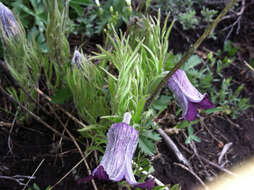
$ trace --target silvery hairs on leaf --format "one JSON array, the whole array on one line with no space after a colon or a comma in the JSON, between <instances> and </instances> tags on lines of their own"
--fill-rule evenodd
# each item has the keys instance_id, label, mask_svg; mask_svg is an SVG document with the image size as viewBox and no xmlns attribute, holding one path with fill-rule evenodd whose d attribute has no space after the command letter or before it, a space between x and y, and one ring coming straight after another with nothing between
<instances>
[{"instance_id":1,"label":"silvery hairs on leaf","mask_svg":"<svg viewBox=\"0 0 254 190\"><path fill-rule=\"evenodd\" d=\"M196 119L197 113L197 108L208 109L215 107L209 99L207 94L201 94L192 84L189 80L186 74L183 70L179 69L172 75L172 76L168 81L168 85L169 89L173 92L176 97L176 98L182 109L182 118L180 119L186 119L187 121L191 121Z\"/></svg>"},{"instance_id":2,"label":"silvery hairs on leaf","mask_svg":"<svg viewBox=\"0 0 254 190\"><path fill-rule=\"evenodd\" d=\"M110 180L116 182L120 181L125 179L131 186L135 187L139 187L145 189L152 189L154 185L154 179L149 180L143 183L138 183L135 178L132 168L132 160L135 150L137 146L139 137L138 132L135 128L124 122L129 120L128 117L124 117L124 121L120 123L116 123L111 126L107 134L107 145L106 150L102 159L98 167L93 170L92 175L80 180L79 183L85 183L94 178L105 180Z\"/></svg>"},{"instance_id":3,"label":"silvery hairs on leaf","mask_svg":"<svg viewBox=\"0 0 254 190\"><path fill-rule=\"evenodd\" d=\"M8 38L17 36L20 32L20 27L18 23L11 10L4 5L4 4L0 2L0 21L1 27L3 31ZM4 37L2 36L1 36L2 38Z\"/></svg>"}]
</instances>

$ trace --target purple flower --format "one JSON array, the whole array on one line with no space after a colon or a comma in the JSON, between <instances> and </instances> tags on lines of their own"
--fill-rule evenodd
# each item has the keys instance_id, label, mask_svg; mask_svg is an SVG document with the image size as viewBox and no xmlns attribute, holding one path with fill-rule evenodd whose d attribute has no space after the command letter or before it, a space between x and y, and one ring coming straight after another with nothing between
<instances>
[{"instance_id":1,"label":"purple flower","mask_svg":"<svg viewBox=\"0 0 254 190\"><path fill-rule=\"evenodd\" d=\"M79 183L84 183L94 178L105 180L110 180L116 182L120 181L124 179L132 186L137 187L151 189L154 185L154 179L149 180L143 183L138 183L135 178L133 173L132 166L132 158L138 143L138 137L139 139L138 131L133 127L124 122L120 123L116 123L111 126L107 134L107 145L106 150L102 159L98 167L93 170L92 175L80 180Z\"/></svg>"},{"instance_id":2,"label":"purple flower","mask_svg":"<svg viewBox=\"0 0 254 190\"><path fill-rule=\"evenodd\" d=\"M195 120L195 119L197 115L197 108L208 109L209 109L215 106L212 103L209 99L207 94L206 93L202 95L191 83L187 77L184 71L180 69L178 69L172 76L168 81L168 86L173 93L175 94L176 98L182 109L182 119L186 118L185 119L189 121Z\"/></svg>"},{"instance_id":3,"label":"purple flower","mask_svg":"<svg viewBox=\"0 0 254 190\"><path fill-rule=\"evenodd\" d=\"M20 33L20 28L18 23L16 19L10 9L6 7L3 3L0 2L0 26L5 33L7 37L14 37L18 34Z\"/></svg>"}]
</instances>

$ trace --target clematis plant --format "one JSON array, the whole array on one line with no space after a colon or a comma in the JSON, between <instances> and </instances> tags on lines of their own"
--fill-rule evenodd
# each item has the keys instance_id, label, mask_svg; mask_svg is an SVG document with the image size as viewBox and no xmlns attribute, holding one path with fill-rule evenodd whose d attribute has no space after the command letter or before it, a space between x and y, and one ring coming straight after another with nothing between
<instances>
[{"instance_id":1,"label":"clematis plant","mask_svg":"<svg viewBox=\"0 0 254 190\"><path fill-rule=\"evenodd\" d=\"M110 128L107 134L107 145L106 150L102 159L98 167L94 169L91 175L83 179L79 180L79 183L85 183L94 178L105 180L110 180L116 182L120 181L124 179L133 187L139 187L145 189L152 189L154 185L154 179L151 179L143 183L138 183L135 178L132 168L132 161L133 155L137 146L139 137L138 132L135 128L129 125L131 116L129 112L125 113L123 122L113 124Z\"/></svg>"},{"instance_id":2,"label":"clematis plant","mask_svg":"<svg viewBox=\"0 0 254 190\"><path fill-rule=\"evenodd\" d=\"M173 93L175 94L176 98L182 109L182 118L180 119L186 119L187 121L191 121L196 119L197 113L197 108L205 109L209 109L215 107L209 99L207 94L202 94L192 85L184 71L180 69L178 69L172 76L168 81L168 86Z\"/></svg>"},{"instance_id":3,"label":"clematis plant","mask_svg":"<svg viewBox=\"0 0 254 190\"><path fill-rule=\"evenodd\" d=\"M18 34L20 33L20 27L18 23L11 10L4 5L4 4L0 2L0 22L1 26L7 37L14 37Z\"/></svg>"}]
</instances>

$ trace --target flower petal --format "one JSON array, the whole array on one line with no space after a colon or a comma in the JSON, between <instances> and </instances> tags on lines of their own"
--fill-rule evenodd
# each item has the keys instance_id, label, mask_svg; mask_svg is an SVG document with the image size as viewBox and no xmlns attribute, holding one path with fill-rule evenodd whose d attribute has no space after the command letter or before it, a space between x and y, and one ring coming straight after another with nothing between
<instances>
[{"instance_id":1,"label":"flower petal","mask_svg":"<svg viewBox=\"0 0 254 190\"><path fill-rule=\"evenodd\" d=\"M197 109L195 104L190 102L188 102L188 108L187 112L184 116L184 118L188 121L192 121L196 119L197 113Z\"/></svg>"},{"instance_id":2,"label":"flower petal","mask_svg":"<svg viewBox=\"0 0 254 190\"><path fill-rule=\"evenodd\" d=\"M171 78L173 78L173 79L180 89L180 90L186 97L186 98L192 102L199 102L203 99L205 95L202 95L192 84L189 80L186 74L183 70L179 69L178 69Z\"/></svg>"},{"instance_id":3,"label":"flower petal","mask_svg":"<svg viewBox=\"0 0 254 190\"><path fill-rule=\"evenodd\" d=\"M134 185L138 183L135 178L134 175L132 167L132 156L128 157L130 158L126 158L126 162L125 164L126 168L126 172L125 177L126 181L131 185ZM134 148L134 151L129 149L128 154L133 154L132 152L136 151L135 150Z\"/></svg>"},{"instance_id":4,"label":"flower petal","mask_svg":"<svg viewBox=\"0 0 254 190\"><path fill-rule=\"evenodd\" d=\"M138 187L144 189L152 190L152 188L153 188L155 184L154 179L151 179L143 183L139 183L133 186Z\"/></svg>"},{"instance_id":5,"label":"flower petal","mask_svg":"<svg viewBox=\"0 0 254 190\"><path fill-rule=\"evenodd\" d=\"M212 103L209 99L207 94L202 94L192 85L184 71L180 69L178 69L172 76L168 81L168 86L173 93L175 94L176 98L182 109L182 119L184 118L189 121L195 120L197 113L197 108L208 109L213 107Z\"/></svg>"},{"instance_id":6,"label":"flower petal","mask_svg":"<svg viewBox=\"0 0 254 190\"><path fill-rule=\"evenodd\" d=\"M106 172L103 167L104 166L99 165L92 173L93 174L88 176L84 178L83 178L78 181L78 184L82 183L86 183L95 178L103 180L109 180L109 178Z\"/></svg>"},{"instance_id":7,"label":"flower petal","mask_svg":"<svg viewBox=\"0 0 254 190\"><path fill-rule=\"evenodd\" d=\"M209 109L214 107L213 103L211 102L207 94L205 94L205 96L201 102L197 103L197 106L200 108L205 109Z\"/></svg>"},{"instance_id":8,"label":"flower petal","mask_svg":"<svg viewBox=\"0 0 254 190\"><path fill-rule=\"evenodd\" d=\"M130 158L130 163L131 161L138 142L138 131L134 128L125 123L116 123L111 126L109 130L107 135L108 139L107 147L101 162L100 165L102 165L107 173L109 177L110 180L114 181L118 181L122 180L127 172L126 163Z\"/></svg>"},{"instance_id":9,"label":"flower petal","mask_svg":"<svg viewBox=\"0 0 254 190\"><path fill-rule=\"evenodd\" d=\"M186 113L187 115L188 109L188 101L184 94L183 92L182 94L182 89L180 87L178 82L177 81L175 76L174 75L169 79L168 84L168 86L170 89L174 94L177 100L178 104L180 104L180 105L182 109L182 118L185 118Z\"/></svg>"},{"instance_id":10,"label":"flower petal","mask_svg":"<svg viewBox=\"0 0 254 190\"><path fill-rule=\"evenodd\" d=\"M93 172L93 174L92 174L95 178L103 180L109 180L109 176L108 175L104 169L103 166L99 165Z\"/></svg>"}]
</instances>

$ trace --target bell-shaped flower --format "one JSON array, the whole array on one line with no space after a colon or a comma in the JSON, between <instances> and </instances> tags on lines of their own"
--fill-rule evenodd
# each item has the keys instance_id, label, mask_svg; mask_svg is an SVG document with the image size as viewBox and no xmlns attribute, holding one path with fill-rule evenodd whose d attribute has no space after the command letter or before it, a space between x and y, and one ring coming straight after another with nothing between
<instances>
[{"instance_id":1,"label":"bell-shaped flower","mask_svg":"<svg viewBox=\"0 0 254 190\"><path fill-rule=\"evenodd\" d=\"M180 69L178 69L171 77L168 81L168 86L173 93L175 94L176 98L182 109L182 118L180 119L185 119L189 121L195 120L196 116L197 116L197 108L205 109L209 109L215 107L209 99L207 94L202 94L192 85L184 71Z\"/></svg>"},{"instance_id":2,"label":"bell-shaped flower","mask_svg":"<svg viewBox=\"0 0 254 190\"><path fill-rule=\"evenodd\" d=\"M126 113L124 121L120 123L116 123L111 126L107 134L107 146L103 157L98 167L94 169L91 175L85 178L80 180L79 183L84 183L94 178L105 180L110 180L116 182L120 181L125 179L132 187L139 187L145 189L151 189L154 185L154 179L149 180L143 183L138 183L135 178L132 168L132 160L136 147L138 143L138 137L139 139L138 131L133 127L128 124L128 120L125 119L129 117L128 114L130 113Z\"/></svg>"},{"instance_id":3,"label":"bell-shaped flower","mask_svg":"<svg viewBox=\"0 0 254 190\"><path fill-rule=\"evenodd\" d=\"M7 37L14 37L18 34L20 33L20 27L18 23L11 10L4 5L4 4L0 2L0 27L3 31Z\"/></svg>"}]
</instances>

